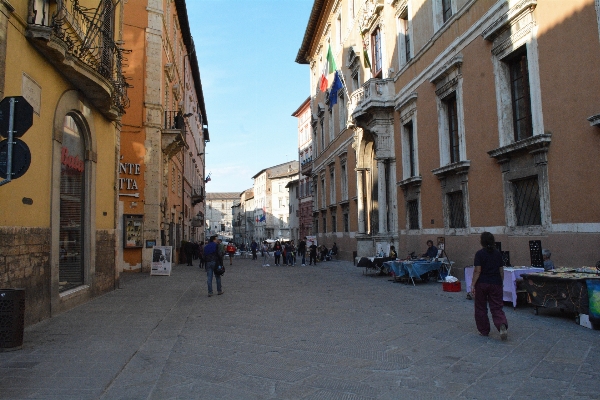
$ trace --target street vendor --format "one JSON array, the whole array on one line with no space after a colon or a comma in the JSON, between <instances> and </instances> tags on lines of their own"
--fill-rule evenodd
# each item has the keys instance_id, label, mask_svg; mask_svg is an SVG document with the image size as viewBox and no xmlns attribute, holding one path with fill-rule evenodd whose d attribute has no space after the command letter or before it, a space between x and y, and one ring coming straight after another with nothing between
<instances>
[{"instance_id":1,"label":"street vendor","mask_svg":"<svg viewBox=\"0 0 600 400\"><path fill-rule=\"evenodd\" d=\"M426 252L423 255L422 253L422 257L427 257L431 259L436 258L438 253L438 249L437 247L433 245L433 241L431 240L429 240L426 242L428 247Z\"/></svg>"}]
</instances>

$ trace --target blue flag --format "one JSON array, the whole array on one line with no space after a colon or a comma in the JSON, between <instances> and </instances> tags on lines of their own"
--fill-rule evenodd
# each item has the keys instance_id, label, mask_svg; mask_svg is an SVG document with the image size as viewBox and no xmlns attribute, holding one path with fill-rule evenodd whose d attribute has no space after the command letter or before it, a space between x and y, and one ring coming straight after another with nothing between
<instances>
[{"instance_id":1,"label":"blue flag","mask_svg":"<svg viewBox=\"0 0 600 400\"><path fill-rule=\"evenodd\" d=\"M341 80L339 76L339 72L336 70L329 96L329 109L331 110L333 106L337 103L338 99L338 91L343 88L343 85Z\"/></svg>"}]
</instances>

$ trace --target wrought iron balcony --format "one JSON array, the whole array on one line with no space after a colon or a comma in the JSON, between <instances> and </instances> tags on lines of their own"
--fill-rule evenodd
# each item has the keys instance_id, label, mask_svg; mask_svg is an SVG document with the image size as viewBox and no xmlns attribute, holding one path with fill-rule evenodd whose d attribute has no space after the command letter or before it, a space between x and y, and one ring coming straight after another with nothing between
<instances>
[{"instance_id":1,"label":"wrought iron balcony","mask_svg":"<svg viewBox=\"0 0 600 400\"><path fill-rule=\"evenodd\" d=\"M205 189L202 185L198 187L193 189L193 192L191 197L192 203L193 206L204 201L205 197Z\"/></svg>"},{"instance_id":2,"label":"wrought iron balcony","mask_svg":"<svg viewBox=\"0 0 600 400\"><path fill-rule=\"evenodd\" d=\"M127 94L128 83L122 73L123 55L126 51L114 40L114 28L115 10L114 2L101 0L96 8L83 7L78 0L65 0L54 3L30 0L30 12L26 35L34 47L77 88L82 91L93 105L110 120L117 120L129 105Z\"/></svg>"},{"instance_id":3,"label":"wrought iron balcony","mask_svg":"<svg viewBox=\"0 0 600 400\"><path fill-rule=\"evenodd\" d=\"M310 176L312 172L313 164L313 162L312 155L301 162L301 173L306 176Z\"/></svg>"},{"instance_id":4,"label":"wrought iron balcony","mask_svg":"<svg viewBox=\"0 0 600 400\"><path fill-rule=\"evenodd\" d=\"M162 149L164 154L171 158L185 147L187 146L185 140L185 127L184 118L180 111L164 111L164 120L162 132Z\"/></svg>"}]
</instances>

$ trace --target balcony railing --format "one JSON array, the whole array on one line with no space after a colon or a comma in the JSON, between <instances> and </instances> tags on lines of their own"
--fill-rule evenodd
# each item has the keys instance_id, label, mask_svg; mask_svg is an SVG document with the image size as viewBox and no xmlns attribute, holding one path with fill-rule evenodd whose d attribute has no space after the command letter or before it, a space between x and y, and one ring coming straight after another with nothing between
<instances>
[{"instance_id":1,"label":"balcony railing","mask_svg":"<svg viewBox=\"0 0 600 400\"><path fill-rule=\"evenodd\" d=\"M349 116L351 115L355 118L363 114L368 113L370 109L374 108L389 107L393 108L394 104L394 84L392 79L374 79L369 80L363 84L363 86L352 93L350 97L351 100L348 105Z\"/></svg>"},{"instance_id":2,"label":"balcony railing","mask_svg":"<svg viewBox=\"0 0 600 400\"><path fill-rule=\"evenodd\" d=\"M127 52L114 39L115 4L111 1L99 0L98 6L94 8L83 7L78 0L62 0L49 8L48 3L30 0L32 13L28 22L27 36L38 50L77 87L83 92L98 109L110 119L117 119L129 105L127 94L128 83L122 73L124 59L123 54ZM42 6L41 11L35 8Z\"/></svg>"},{"instance_id":3,"label":"balcony railing","mask_svg":"<svg viewBox=\"0 0 600 400\"><path fill-rule=\"evenodd\" d=\"M205 191L204 187L200 186L198 187L193 189L192 196L191 195L192 204L193 206L204 201L205 197Z\"/></svg>"},{"instance_id":4,"label":"balcony railing","mask_svg":"<svg viewBox=\"0 0 600 400\"><path fill-rule=\"evenodd\" d=\"M171 158L185 147L187 146L185 139L185 129L184 118L179 111L164 111L164 117L162 135L162 145L163 153L169 158Z\"/></svg>"}]
</instances>

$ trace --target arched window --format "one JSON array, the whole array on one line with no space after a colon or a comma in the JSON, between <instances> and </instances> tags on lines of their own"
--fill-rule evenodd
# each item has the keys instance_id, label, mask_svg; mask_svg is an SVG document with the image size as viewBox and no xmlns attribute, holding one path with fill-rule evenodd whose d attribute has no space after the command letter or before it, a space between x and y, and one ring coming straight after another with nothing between
<instances>
[{"instance_id":1,"label":"arched window","mask_svg":"<svg viewBox=\"0 0 600 400\"><path fill-rule=\"evenodd\" d=\"M59 235L60 239L59 260L59 291L65 291L84 284L83 250L84 246L84 234L85 230L83 217L85 200L85 172L84 141L81 130L76 121L71 115L66 115L63 122L62 137L60 184L60 222Z\"/></svg>"}]
</instances>

